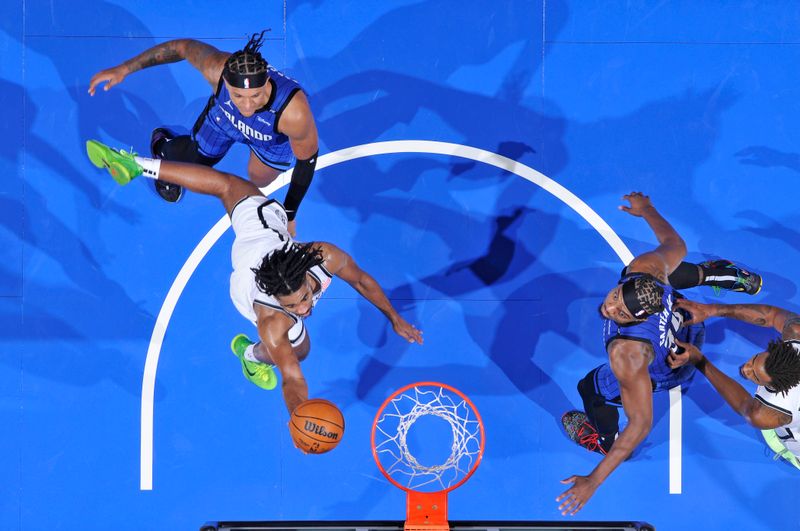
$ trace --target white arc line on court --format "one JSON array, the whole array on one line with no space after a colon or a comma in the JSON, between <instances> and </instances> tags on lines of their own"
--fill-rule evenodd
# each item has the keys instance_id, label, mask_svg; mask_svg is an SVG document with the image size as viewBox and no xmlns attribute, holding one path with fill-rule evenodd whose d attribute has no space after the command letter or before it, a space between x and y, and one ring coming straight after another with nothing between
<instances>
[{"instance_id":1,"label":"white arc line on court","mask_svg":"<svg viewBox=\"0 0 800 531\"><path fill-rule=\"evenodd\" d=\"M459 144L434 141L414 140L369 143L318 156L317 169L321 169L348 161L371 156L406 153L419 153L460 157L487 164L517 175L537 185L557 198L572 209L596 230L611 247L625 266L633 259L632 253L608 224L583 201L563 186L539 172L507 157L485 150ZM140 460L140 490L152 490L153 474L153 436L154 394L157 368L164 337L173 312L179 298L196 268L211 248L230 226L230 218L224 214L197 245L177 275L158 314L147 352L142 384ZM680 493L680 441L673 438L676 434L672 428L675 415L680 421L680 387L675 394L670 390L670 493ZM284 173L262 191L267 196L289 183L288 173ZM677 471L672 457L674 446L677 446ZM680 426L676 433L680 436Z\"/></svg>"}]
</instances>

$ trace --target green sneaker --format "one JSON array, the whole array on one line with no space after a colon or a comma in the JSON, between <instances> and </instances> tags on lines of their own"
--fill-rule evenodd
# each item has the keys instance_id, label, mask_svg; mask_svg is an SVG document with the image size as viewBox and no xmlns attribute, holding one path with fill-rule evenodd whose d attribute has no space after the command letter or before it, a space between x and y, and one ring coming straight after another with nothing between
<instances>
[{"instance_id":1,"label":"green sneaker","mask_svg":"<svg viewBox=\"0 0 800 531\"><path fill-rule=\"evenodd\" d=\"M117 150L109 147L95 140L88 140L86 144L87 153L90 160L96 167L108 169L111 175L118 184L123 185L127 184L134 178L142 173L142 168L138 165L134 159L135 154Z\"/></svg>"},{"instance_id":2,"label":"green sneaker","mask_svg":"<svg viewBox=\"0 0 800 531\"><path fill-rule=\"evenodd\" d=\"M244 334L239 334L232 339L231 344L231 349L240 361L242 366L242 371L246 379L265 390L273 390L277 385L277 377L274 371L274 366L270 364L256 362L252 362L244 358L245 349L254 343Z\"/></svg>"},{"instance_id":3,"label":"green sneaker","mask_svg":"<svg viewBox=\"0 0 800 531\"><path fill-rule=\"evenodd\" d=\"M772 458L775 460L782 458L784 459L797 468L800 469L800 463L795 455L784 446L775 432L775 430L761 430L762 435L770 448L776 455Z\"/></svg>"}]
</instances>

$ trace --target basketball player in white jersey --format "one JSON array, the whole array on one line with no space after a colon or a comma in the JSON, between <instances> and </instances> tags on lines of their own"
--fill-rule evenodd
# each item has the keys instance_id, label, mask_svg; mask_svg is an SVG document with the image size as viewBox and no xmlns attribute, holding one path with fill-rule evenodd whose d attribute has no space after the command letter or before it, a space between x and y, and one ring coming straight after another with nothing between
<instances>
[{"instance_id":1,"label":"basketball player in white jersey","mask_svg":"<svg viewBox=\"0 0 800 531\"><path fill-rule=\"evenodd\" d=\"M395 332L409 342L422 344L422 332L406 321L399 315L373 277L361 269L349 255L331 243L313 242L302 244L293 241L288 232L286 211L278 201L267 199L253 183L230 174L220 172L206 166L140 157L115 150L95 141L87 141L87 152L91 161L98 167L106 167L118 184L126 184L139 175L155 179L163 179L195 192L215 196L221 200L230 217L235 236L232 253L231 297L237 310L257 326L260 342L254 343L242 334L234 337L231 347L241 362L245 377L260 387L271 390L278 383L272 367L277 366L281 374L284 398L289 412L308 398L308 387L299 365L310 351L310 340L304 322L335 276L343 279L383 313L391 323Z\"/></svg>"},{"instance_id":2,"label":"basketball player in white jersey","mask_svg":"<svg viewBox=\"0 0 800 531\"><path fill-rule=\"evenodd\" d=\"M741 385L718 369L693 345L678 343L686 351L682 354L672 354L672 363L675 367L691 362L709 381L730 406L751 425L760 429L772 450L800 469L800 315L773 306L757 304L703 304L682 299L675 303L693 316L685 325L698 323L715 316L732 318L759 326L772 327L781 333L781 339L770 342L765 351L756 354L740 367L740 375L758 386L754 397Z\"/></svg>"}]
</instances>

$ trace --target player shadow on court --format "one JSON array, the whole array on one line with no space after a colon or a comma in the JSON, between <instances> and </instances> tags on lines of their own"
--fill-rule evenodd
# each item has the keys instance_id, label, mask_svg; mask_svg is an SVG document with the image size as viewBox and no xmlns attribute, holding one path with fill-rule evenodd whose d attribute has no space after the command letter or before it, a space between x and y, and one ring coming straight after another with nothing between
<instances>
[{"instance_id":1,"label":"player shadow on court","mask_svg":"<svg viewBox=\"0 0 800 531\"><path fill-rule=\"evenodd\" d=\"M459 70L479 68L503 55L504 65L508 60L514 63L513 69L537 70L543 55L542 44L544 23L542 5L536 2L517 2L495 9L478 0L466 0L459 3L457 10L446 0L430 0L387 9L351 38L337 53L314 57L303 57L291 70L299 80L303 80L312 95L321 89L339 83L343 72L352 71L353 58L358 58L358 69L363 71L386 68L387 58L391 58L391 67L399 72L413 72L420 78L436 83L445 83L459 77ZM569 16L569 7L564 0L548 0L547 37L553 40L565 25ZM305 21L292 19L294 8L288 11L287 24L301 26ZM487 86L497 85L497 79L487 79ZM484 11L487 16L471 16ZM321 110L312 105L318 114ZM353 122L353 128L361 125ZM408 32L413 28L413 36Z\"/></svg>"},{"instance_id":2,"label":"player shadow on court","mask_svg":"<svg viewBox=\"0 0 800 531\"><path fill-rule=\"evenodd\" d=\"M800 172L800 154L796 153L783 152L766 146L750 146L739 151L735 155L741 164L765 168L773 168L780 167L789 169L795 172Z\"/></svg>"},{"instance_id":3,"label":"player shadow on court","mask_svg":"<svg viewBox=\"0 0 800 531\"><path fill-rule=\"evenodd\" d=\"M26 186L25 199L28 204L37 205L36 216L26 216L19 232L22 243L44 255L60 269L58 276L65 275L67 280L57 278L48 283L45 276L28 276L25 286L25 313L24 326L8 331L4 337L32 341L32 348L25 354L33 362L26 366L26 370L53 380L80 385L86 385L108 378L133 395L140 393L140 369L135 368L114 349L97 348L99 344L147 338L154 318L130 298L121 284L104 276L101 265L95 260L91 249L45 205L49 203L32 185ZM22 203L16 200L0 198L0 208L13 211L24 209ZM92 349L75 346L84 342L93 344ZM116 319L109 321L109 310L112 306ZM6 271L9 277L17 272ZM100 359L111 360L100 364ZM45 263L40 267L53 267Z\"/></svg>"},{"instance_id":4,"label":"player shadow on court","mask_svg":"<svg viewBox=\"0 0 800 531\"><path fill-rule=\"evenodd\" d=\"M506 376L516 389L508 394L524 394L547 411L558 426L562 412L573 409L564 392L538 361L544 355L544 366L556 364L541 349L542 333L553 333L579 348L592 351L596 341L587 341L571 318L597 320L594 303L603 294L584 287L570 278L604 278L605 269L585 269L563 274L552 272L542 265L531 270L559 222L559 217L519 207L509 214L495 218L495 232L483 254L472 259L462 261L436 274L422 278L415 284L402 287L404 298L423 291L419 286L425 286L456 301L464 297L481 299L479 311L474 313L470 304L464 304L464 326L474 342ZM408 367L398 363L406 348L381 346L378 354L369 358L360 366L356 395L359 400L370 401L373 389L387 377L400 383L420 379L440 377L451 383L458 379L461 389L473 395L487 394L483 380L474 378L475 371L486 371L474 365L446 363L430 367ZM533 217L527 224L538 228L541 241L532 252L523 242L527 240L518 231L523 213ZM536 275L520 286L517 279ZM352 387L340 382L333 387ZM374 323L365 325L368 330Z\"/></svg>"},{"instance_id":5,"label":"player shadow on court","mask_svg":"<svg viewBox=\"0 0 800 531\"><path fill-rule=\"evenodd\" d=\"M103 197L97 185L87 176L85 171L79 171L63 153L45 140L45 138L37 134L35 129L31 128L27 131L24 148L26 153L31 155L42 164L51 170L51 174L62 176L67 184L82 193L93 210L103 210L124 219L135 221L140 217L138 212L122 204L110 203ZM26 119L27 124L34 124L41 113L34 103L31 95L21 85L0 78L0 100L5 101L18 101L25 105ZM4 143L0 144L0 157L15 163L23 157L22 146L12 143ZM94 223L86 223L87 230L93 227ZM13 138L10 134L3 131L4 137ZM49 99L51 95L44 98Z\"/></svg>"},{"instance_id":6,"label":"player shadow on court","mask_svg":"<svg viewBox=\"0 0 800 531\"><path fill-rule=\"evenodd\" d=\"M798 252L800 252L800 231L796 230L792 227L800 226L800 217L793 216L781 221L755 210L746 210L736 214L736 217L745 220L752 222L752 225L743 227L739 230L742 230L761 237L761 238L770 242L769 248L774 248L775 243L788 245ZM794 296L796 292L786 293L781 290L781 294L788 299ZM766 261L772 257L764 257L763 260Z\"/></svg>"},{"instance_id":7,"label":"player shadow on court","mask_svg":"<svg viewBox=\"0 0 800 531\"><path fill-rule=\"evenodd\" d=\"M328 118L323 117L319 120L320 128L335 130L342 145L355 145L378 139L401 124L407 124L422 110L431 113L460 136L458 143L486 149L502 146L511 151L520 153L520 161L550 175L564 167L568 160L562 139L566 126L565 119L542 114L516 102L434 84L429 81L389 71L368 71L354 74L319 92L312 97L316 109L361 93L378 93L382 95L361 106ZM515 138L522 139L527 148L522 149L509 143L509 129L513 125ZM485 110L491 108L492 118L487 120ZM545 159L549 173L541 168ZM547 152L546 158L536 154ZM471 164L460 159L459 164Z\"/></svg>"},{"instance_id":8,"label":"player shadow on court","mask_svg":"<svg viewBox=\"0 0 800 531\"><path fill-rule=\"evenodd\" d=\"M342 132L349 145L379 138L414 117L422 110L433 114L461 136L461 143L478 146L498 144L508 138L509 128L513 128L516 138L523 138L537 153L526 153L525 163L554 179L568 170L568 183L580 183L579 195L585 200L618 189L621 194L636 188L644 189L653 197L673 197L676 182L686 182L709 156L714 146L722 115L738 101L738 94L729 87L693 91L652 101L625 115L586 123L570 122L554 113L544 115L515 101L485 96L443 86L402 74L384 71L368 71L351 75L314 95L316 107L323 107L361 93L380 94L367 103L345 112L320 120L321 126ZM675 213L678 219L691 215L693 225L703 224L715 228L717 224L706 208L689 195L682 198L684 208ZM570 151L564 145L563 136L568 128L570 132ZM492 108L492 119L487 121L484 112ZM671 145L669 150L653 147ZM620 183L627 183L624 190L620 190ZM356 129L350 124L361 124Z\"/></svg>"}]
</instances>

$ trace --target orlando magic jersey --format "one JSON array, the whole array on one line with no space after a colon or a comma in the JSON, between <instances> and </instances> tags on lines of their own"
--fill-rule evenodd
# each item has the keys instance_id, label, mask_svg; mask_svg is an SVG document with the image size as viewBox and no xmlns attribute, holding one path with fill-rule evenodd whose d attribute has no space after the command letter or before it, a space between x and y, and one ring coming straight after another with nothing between
<instances>
[{"instance_id":1,"label":"orlando magic jersey","mask_svg":"<svg viewBox=\"0 0 800 531\"><path fill-rule=\"evenodd\" d=\"M198 144L199 152L210 158L222 158L232 144L238 142L249 146L262 162L283 169L292 162L293 156L288 137L278 131L280 116L292 98L301 88L297 82L270 66L268 82L271 88L270 97L265 105L249 117L243 116L231 99L227 86L221 78L216 93L210 98L206 107L194 127L192 137Z\"/></svg>"},{"instance_id":2,"label":"orlando magic jersey","mask_svg":"<svg viewBox=\"0 0 800 531\"><path fill-rule=\"evenodd\" d=\"M694 367L691 363L674 370L667 365L667 358L671 350L676 349L675 338L701 347L704 337L704 327L703 323L684 328L683 323L686 318L686 312L674 306L675 299L684 297L671 287L655 280L664 290L662 298L663 309L660 313L649 316L645 321L629 325L621 325L609 319L603 319L603 341L607 350L613 340L622 339L644 342L650 344L654 352L654 358L648 368L654 391L666 390L689 380L695 371ZM597 371L596 384L598 392L609 399L619 397L619 384L609 365L605 364ZM622 277L619 283L644 275L643 273L632 273Z\"/></svg>"}]
</instances>

